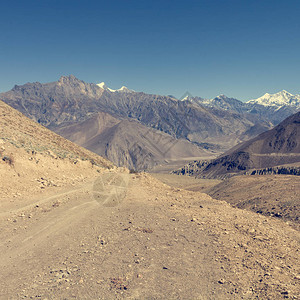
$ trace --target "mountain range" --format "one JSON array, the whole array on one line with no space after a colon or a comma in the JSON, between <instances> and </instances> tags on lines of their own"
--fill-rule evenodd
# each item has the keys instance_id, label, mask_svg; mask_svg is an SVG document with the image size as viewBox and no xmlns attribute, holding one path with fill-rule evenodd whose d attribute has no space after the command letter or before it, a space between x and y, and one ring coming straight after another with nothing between
<instances>
[{"instance_id":1,"label":"mountain range","mask_svg":"<svg viewBox=\"0 0 300 300\"><path fill-rule=\"evenodd\" d=\"M247 103L254 104L258 104L266 106L274 106L278 108L282 107L283 106L291 106L299 108L300 106L300 94L294 95L284 90L277 93L273 94L266 93L265 95L256 99L248 101Z\"/></svg>"},{"instance_id":2,"label":"mountain range","mask_svg":"<svg viewBox=\"0 0 300 300\"><path fill-rule=\"evenodd\" d=\"M273 125L276 125L289 116L294 113L300 110L300 95L293 95L284 90L274 94L269 94L267 93L261 97L251 100L247 102L243 102L237 99L228 97L224 95L220 95L212 99L206 99L198 97L188 97L188 99L183 101L189 101L196 104L207 107L219 108L228 111L233 111L239 113L245 113L255 115L261 119L269 120Z\"/></svg>"},{"instance_id":3,"label":"mountain range","mask_svg":"<svg viewBox=\"0 0 300 300\"><path fill-rule=\"evenodd\" d=\"M14 87L11 91L0 94L0 99L35 121L89 149L110 159L118 165L138 169L146 169L160 163L166 163L169 158L182 158L184 148L189 157L209 156L216 156L229 149L239 143L247 140L269 129L299 109L296 101L287 102L279 107L274 105L270 106L263 105L261 101L244 103L238 100L222 95L210 100L206 100L199 97L191 98L182 101L169 96L154 95L141 92L136 92L125 87L118 90L112 90L103 83L99 84L87 83L71 75L62 77L56 82L42 84L37 82ZM104 115L109 122L99 126ZM138 147L141 151L131 151L132 144ZM160 141L157 145L153 145L149 140ZM172 152L168 153L170 145L179 144L172 148ZM145 134L150 134L152 138L145 139ZM78 124L88 129L82 130Z\"/></svg>"}]
</instances>

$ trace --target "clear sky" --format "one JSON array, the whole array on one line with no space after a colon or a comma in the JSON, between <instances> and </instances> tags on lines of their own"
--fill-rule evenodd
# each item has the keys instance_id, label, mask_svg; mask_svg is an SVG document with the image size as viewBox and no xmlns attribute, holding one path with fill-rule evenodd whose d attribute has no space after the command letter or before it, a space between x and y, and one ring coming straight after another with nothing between
<instances>
[{"instance_id":1,"label":"clear sky","mask_svg":"<svg viewBox=\"0 0 300 300\"><path fill-rule=\"evenodd\" d=\"M115 89L125 85L135 90L179 97L187 91L194 95L209 98L222 94L244 100L256 98L267 92L273 93L283 89L300 94L300 0L207 0L203 1L135 0L86 1L72 0L20 0L1 1L0 10L0 92L7 91L17 84L23 84L27 82L48 82L58 80L60 76L72 74L85 81L97 83L104 81L110 87Z\"/></svg>"}]
</instances>

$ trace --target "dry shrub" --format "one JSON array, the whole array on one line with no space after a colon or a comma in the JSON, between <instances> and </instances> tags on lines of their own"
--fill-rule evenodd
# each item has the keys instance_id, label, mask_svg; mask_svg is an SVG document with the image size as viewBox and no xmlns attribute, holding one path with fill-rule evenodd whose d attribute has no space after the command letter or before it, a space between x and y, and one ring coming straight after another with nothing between
<instances>
[{"instance_id":1,"label":"dry shrub","mask_svg":"<svg viewBox=\"0 0 300 300\"><path fill-rule=\"evenodd\" d=\"M144 233L153 233L153 230L149 228L136 228L136 230Z\"/></svg>"},{"instance_id":2,"label":"dry shrub","mask_svg":"<svg viewBox=\"0 0 300 300\"><path fill-rule=\"evenodd\" d=\"M54 207L59 207L61 203L60 201L57 201L53 203L52 206L52 207L56 208Z\"/></svg>"},{"instance_id":3,"label":"dry shrub","mask_svg":"<svg viewBox=\"0 0 300 300\"><path fill-rule=\"evenodd\" d=\"M119 290L126 290L128 289L128 285L125 281L125 280L119 277L115 278L110 278L111 282L111 288L113 288Z\"/></svg>"},{"instance_id":4,"label":"dry shrub","mask_svg":"<svg viewBox=\"0 0 300 300\"><path fill-rule=\"evenodd\" d=\"M15 162L13 155L9 155L11 156L4 156L2 159L3 161L7 163L11 166L14 166Z\"/></svg>"}]
</instances>

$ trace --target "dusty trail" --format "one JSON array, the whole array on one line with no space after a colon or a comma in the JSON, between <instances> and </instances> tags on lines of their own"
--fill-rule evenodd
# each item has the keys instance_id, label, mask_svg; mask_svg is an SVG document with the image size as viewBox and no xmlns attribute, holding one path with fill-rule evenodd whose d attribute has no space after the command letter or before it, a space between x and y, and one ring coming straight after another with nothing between
<instances>
[{"instance_id":1,"label":"dusty trail","mask_svg":"<svg viewBox=\"0 0 300 300\"><path fill-rule=\"evenodd\" d=\"M114 177L110 175L87 183L82 186L56 190L56 196L47 193L22 207L7 206L6 217L1 216L0 275L0 299L114 299L252 299L256 297L267 299L280 299L286 296L296 299L297 287L297 264L299 240L298 233L286 225L242 210L231 208L228 204L215 200L204 194L169 187L146 174L122 174Z\"/></svg>"}]
</instances>

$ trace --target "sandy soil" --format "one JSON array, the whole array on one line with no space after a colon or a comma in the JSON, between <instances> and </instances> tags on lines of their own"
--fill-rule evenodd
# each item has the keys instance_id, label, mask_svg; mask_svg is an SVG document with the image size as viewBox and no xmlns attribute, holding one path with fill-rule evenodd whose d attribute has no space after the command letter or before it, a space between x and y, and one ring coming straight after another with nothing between
<instances>
[{"instance_id":1,"label":"sandy soil","mask_svg":"<svg viewBox=\"0 0 300 300\"><path fill-rule=\"evenodd\" d=\"M162 182L172 187L175 187L191 191L194 191L205 192L205 193L218 184L222 183L223 181L222 180L212 179L205 179L197 178L190 176L179 175L173 174L151 173L150 172L151 176L152 176L156 178Z\"/></svg>"},{"instance_id":2,"label":"sandy soil","mask_svg":"<svg viewBox=\"0 0 300 300\"><path fill-rule=\"evenodd\" d=\"M299 283L299 233L283 222L232 207L225 202L214 200L206 194L169 187L147 174L121 174L112 172L73 186L46 188L43 194L27 199L24 206L15 206L14 202L22 200L3 199L5 209L1 211L0 222L1 226L0 289L1 299L166 299L297 299Z\"/></svg>"}]
</instances>

